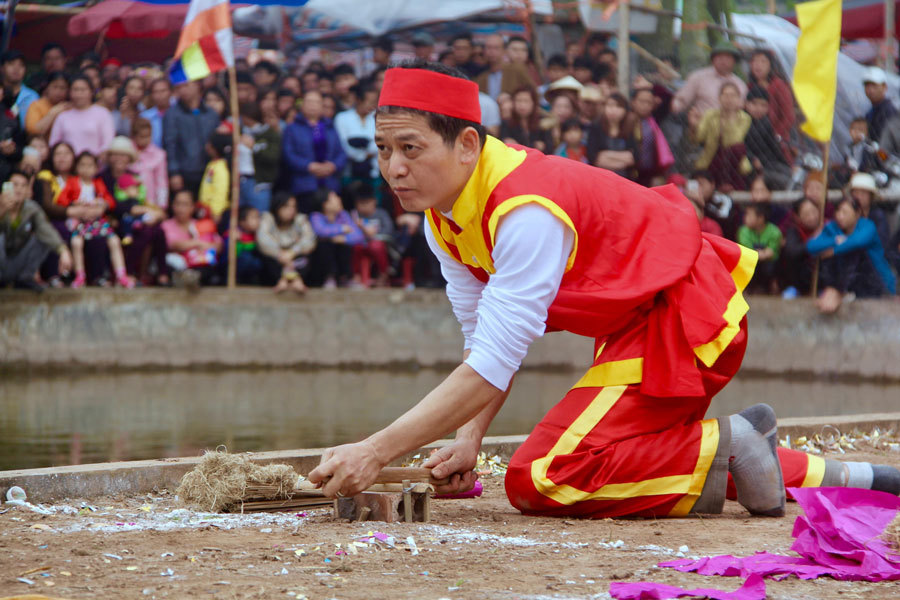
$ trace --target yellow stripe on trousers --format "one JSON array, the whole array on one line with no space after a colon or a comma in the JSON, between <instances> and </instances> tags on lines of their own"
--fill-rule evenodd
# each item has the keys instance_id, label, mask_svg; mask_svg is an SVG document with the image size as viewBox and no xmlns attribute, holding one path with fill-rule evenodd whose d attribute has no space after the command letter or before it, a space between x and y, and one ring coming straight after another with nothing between
<instances>
[{"instance_id":1,"label":"yellow stripe on trousers","mask_svg":"<svg viewBox=\"0 0 900 600\"><path fill-rule=\"evenodd\" d=\"M717 423L714 419L701 422L702 428L701 449L693 474L666 476L634 482L608 484L593 492L584 491L566 484L555 484L547 475L552 461L556 456L571 454L621 397L627 389L626 385L604 387L586 408L560 437L545 457L533 461L531 470L533 483L537 491L563 505L570 505L587 500L616 500L654 495L687 494L694 499L683 513L690 510L702 490L706 476L717 448L719 435Z\"/></svg>"}]
</instances>

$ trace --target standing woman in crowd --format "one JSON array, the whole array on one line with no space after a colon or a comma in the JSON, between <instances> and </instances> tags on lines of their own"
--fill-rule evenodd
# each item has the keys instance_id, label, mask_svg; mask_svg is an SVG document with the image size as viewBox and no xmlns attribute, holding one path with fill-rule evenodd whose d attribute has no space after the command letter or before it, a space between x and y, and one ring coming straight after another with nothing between
<instances>
[{"instance_id":1,"label":"standing woman in crowd","mask_svg":"<svg viewBox=\"0 0 900 600\"><path fill-rule=\"evenodd\" d=\"M25 120L26 133L30 136L47 136L50 132L53 124L58 115L72 107L67 101L69 89L68 77L61 70L49 74L42 84L40 89L41 97L30 105Z\"/></svg>"},{"instance_id":2,"label":"standing woman in crowd","mask_svg":"<svg viewBox=\"0 0 900 600\"><path fill-rule=\"evenodd\" d=\"M632 180L636 178L635 155L637 150L633 136L635 125L634 117L629 112L628 101L620 93L611 93L604 104L600 119L589 131L587 146L587 154L589 162L596 166L607 169Z\"/></svg>"},{"instance_id":3,"label":"standing woman in crowd","mask_svg":"<svg viewBox=\"0 0 900 600\"><path fill-rule=\"evenodd\" d=\"M715 176L717 188L725 192L747 189L747 177L752 173L752 166L746 154L745 138L752 121L750 115L741 109L742 101L741 92L737 85L731 82L725 82L721 87L719 97L720 107L708 110L697 123L690 123L693 138L704 146L695 166L698 170L709 170Z\"/></svg>"},{"instance_id":4,"label":"standing woman in crowd","mask_svg":"<svg viewBox=\"0 0 900 600\"><path fill-rule=\"evenodd\" d=\"M130 136L133 122L146 108L144 101L146 94L146 87L143 79L137 76L130 76L123 84L121 90L121 99L117 109L113 113L116 135L123 136Z\"/></svg>"},{"instance_id":5,"label":"standing woman in crowd","mask_svg":"<svg viewBox=\"0 0 900 600\"><path fill-rule=\"evenodd\" d=\"M512 98L512 119L502 121L500 132L501 139L506 143L517 144L534 148L543 152L548 152L552 150L550 137L540 126L541 118L539 105L536 92L533 87L521 87L514 92Z\"/></svg>"},{"instance_id":6,"label":"standing woman in crowd","mask_svg":"<svg viewBox=\"0 0 900 600\"><path fill-rule=\"evenodd\" d=\"M106 152L115 135L115 129L112 116L106 108L93 103L93 90L89 79L83 75L77 75L72 78L69 90L71 108L60 113L53 124L50 135L49 144L53 146L60 142L66 142L72 147L76 155L86 151L90 152L96 156L101 156Z\"/></svg>"},{"instance_id":7,"label":"standing woman in crowd","mask_svg":"<svg viewBox=\"0 0 900 600\"><path fill-rule=\"evenodd\" d=\"M322 96L317 90L304 93L300 115L283 131L282 146L282 161L288 170L287 175L289 190L297 199L298 211L308 214L315 209L314 197L318 189L338 191L340 184L339 176L346 163L346 156L342 149L338 135L329 119L324 118Z\"/></svg>"},{"instance_id":8,"label":"standing woman in crowd","mask_svg":"<svg viewBox=\"0 0 900 600\"><path fill-rule=\"evenodd\" d=\"M751 53L749 83L751 88L753 84L767 91L769 98L769 118L775 131L781 138L783 147L789 148L788 140L796 119L793 96L789 85L779 76L774 72L771 52L764 49L758 49Z\"/></svg>"}]
</instances>

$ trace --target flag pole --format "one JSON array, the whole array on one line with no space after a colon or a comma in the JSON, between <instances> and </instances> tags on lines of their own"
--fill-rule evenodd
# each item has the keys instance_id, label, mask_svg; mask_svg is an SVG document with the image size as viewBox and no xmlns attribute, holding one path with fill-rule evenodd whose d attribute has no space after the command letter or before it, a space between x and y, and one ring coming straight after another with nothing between
<instances>
[{"instance_id":1,"label":"flag pole","mask_svg":"<svg viewBox=\"0 0 900 600\"><path fill-rule=\"evenodd\" d=\"M237 90L236 68L230 65L227 70L229 79L230 101L233 128L232 135L231 187L230 217L228 243L228 250L227 289L236 289L236 254L238 219L238 213L240 194L240 180L238 152L241 141L239 108Z\"/></svg>"},{"instance_id":2,"label":"flag pole","mask_svg":"<svg viewBox=\"0 0 900 600\"><path fill-rule=\"evenodd\" d=\"M819 210L819 218L818 223L820 228L824 225L825 215L825 209L828 199L829 166L830 158L830 140L824 144L823 157L823 169L822 174L825 191L825 196ZM817 299L821 258L817 256L813 273L811 285L811 295L814 301Z\"/></svg>"}]
</instances>

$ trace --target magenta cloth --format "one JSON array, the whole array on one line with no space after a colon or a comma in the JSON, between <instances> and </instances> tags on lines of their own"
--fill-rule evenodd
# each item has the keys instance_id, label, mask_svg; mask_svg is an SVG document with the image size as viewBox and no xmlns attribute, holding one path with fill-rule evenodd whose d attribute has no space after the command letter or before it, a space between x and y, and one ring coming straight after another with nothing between
<instances>
[{"instance_id":1,"label":"magenta cloth","mask_svg":"<svg viewBox=\"0 0 900 600\"><path fill-rule=\"evenodd\" d=\"M462 499L480 497L483 492L483 486L480 481L476 481L472 489L465 492L454 494L447 494L435 495L434 498L439 499Z\"/></svg>"},{"instance_id":2,"label":"magenta cloth","mask_svg":"<svg viewBox=\"0 0 900 600\"><path fill-rule=\"evenodd\" d=\"M792 535L796 539L791 549L801 555L797 557L765 553L743 558L726 555L693 560L687 559L664 562L658 565L686 572L696 572L702 575L748 576L753 574L781 579L791 575L804 579L813 579L825 575L841 580L860 580L869 581L900 580L900 554L892 550L880 536L900 510L900 498L884 492L852 488L792 488L788 490L806 513L796 519Z\"/></svg>"},{"instance_id":3,"label":"magenta cloth","mask_svg":"<svg viewBox=\"0 0 900 600\"><path fill-rule=\"evenodd\" d=\"M649 121L651 129L653 130L657 153L658 167L660 171L664 171L674 164L675 160L667 141L661 129L654 118L650 117Z\"/></svg>"},{"instance_id":4,"label":"magenta cloth","mask_svg":"<svg viewBox=\"0 0 900 600\"><path fill-rule=\"evenodd\" d=\"M703 597L715 600L766 600L766 588L765 583L760 575L750 575L741 587L733 592L729 592L715 589L697 589L689 590L665 584L645 582L628 583L622 582L614 582L610 584L609 594L613 598L620 600L659 600L689 596L694 597Z\"/></svg>"}]
</instances>

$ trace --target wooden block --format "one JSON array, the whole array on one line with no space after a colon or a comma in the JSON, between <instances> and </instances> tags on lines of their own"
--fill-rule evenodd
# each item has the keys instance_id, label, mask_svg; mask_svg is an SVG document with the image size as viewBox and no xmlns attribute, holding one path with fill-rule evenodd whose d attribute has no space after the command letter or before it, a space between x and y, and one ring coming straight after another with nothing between
<instances>
[{"instance_id":1,"label":"wooden block","mask_svg":"<svg viewBox=\"0 0 900 600\"><path fill-rule=\"evenodd\" d=\"M359 520L366 508L369 512L362 519L371 521L396 522L407 519L407 506L409 510L409 522L424 522L430 519L430 494L426 492L417 492L413 486L413 491L405 493L397 492L364 492L352 497L338 498L335 502L334 518L355 521ZM404 499L408 493L409 499Z\"/></svg>"},{"instance_id":2,"label":"wooden block","mask_svg":"<svg viewBox=\"0 0 900 600\"><path fill-rule=\"evenodd\" d=\"M403 499L404 521L407 522L413 522L413 506L411 490L412 486L409 480L402 481L403 489Z\"/></svg>"},{"instance_id":3,"label":"wooden block","mask_svg":"<svg viewBox=\"0 0 900 600\"><path fill-rule=\"evenodd\" d=\"M368 520L392 523L400 520L400 507L402 494L398 493L372 492L364 492L351 497L337 498L335 519L348 519L354 522L358 519L363 508L369 508Z\"/></svg>"}]
</instances>

